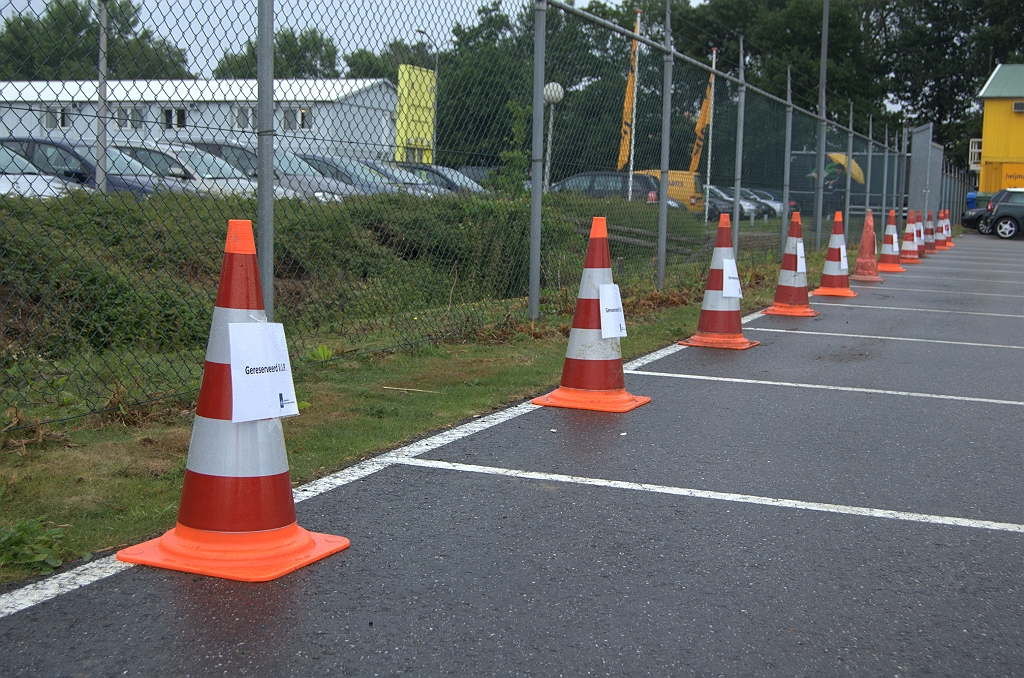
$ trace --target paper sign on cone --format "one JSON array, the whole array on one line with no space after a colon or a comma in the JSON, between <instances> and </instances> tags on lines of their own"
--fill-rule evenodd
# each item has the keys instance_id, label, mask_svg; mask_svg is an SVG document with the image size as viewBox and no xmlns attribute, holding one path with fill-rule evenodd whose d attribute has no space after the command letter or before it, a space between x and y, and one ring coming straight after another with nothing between
<instances>
[{"instance_id":1,"label":"paper sign on cone","mask_svg":"<svg viewBox=\"0 0 1024 678\"><path fill-rule=\"evenodd\" d=\"M299 415L283 326L279 323L231 323L228 325L231 356L232 416L231 421L235 423Z\"/></svg>"},{"instance_id":2,"label":"paper sign on cone","mask_svg":"<svg viewBox=\"0 0 1024 678\"><path fill-rule=\"evenodd\" d=\"M723 265L723 287L722 296L729 298L742 298L742 291L735 259L724 259L722 263Z\"/></svg>"},{"instance_id":3,"label":"paper sign on cone","mask_svg":"<svg viewBox=\"0 0 1024 678\"><path fill-rule=\"evenodd\" d=\"M797 244L797 264L796 273L806 273L807 271L805 251L803 242L799 241Z\"/></svg>"},{"instance_id":4,"label":"paper sign on cone","mask_svg":"<svg viewBox=\"0 0 1024 678\"><path fill-rule=\"evenodd\" d=\"M599 289L602 339L627 337L624 315L619 288L617 284L600 284Z\"/></svg>"}]
</instances>

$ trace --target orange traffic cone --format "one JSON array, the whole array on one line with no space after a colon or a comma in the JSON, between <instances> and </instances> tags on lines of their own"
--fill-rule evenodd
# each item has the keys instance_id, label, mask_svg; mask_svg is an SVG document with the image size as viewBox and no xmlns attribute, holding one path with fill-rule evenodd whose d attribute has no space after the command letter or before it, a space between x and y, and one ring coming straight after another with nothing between
<instances>
[{"instance_id":1,"label":"orange traffic cone","mask_svg":"<svg viewBox=\"0 0 1024 678\"><path fill-rule=\"evenodd\" d=\"M956 246L953 241L951 221L951 215L950 210L946 209L945 216L946 242L947 248L952 248Z\"/></svg>"},{"instance_id":2,"label":"orange traffic cone","mask_svg":"<svg viewBox=\"0 0 1024 678\"><path fill-rule=\"evenodd\" d=\"M862 282L884 282L884 278L878 275L878 268L875 258L876 251L873 216L871 209L866 212L854 274L849 276L851 280Z\"/></svg>"},{"instance_id":3,"label":"orange traffic cone","mask_svg":"<svg viewBox=\"0 0 1024 678\"><path fill-rule=\"evenodd\" d=\"M914 211L910 209L904 235L903 246L900 255L900 261L902 265L913 264L919 264L923 263L920 259L917 242L916 217Z\"/></svg>"},{"instance_id":4,"label":"orange traffic cone","mask_svg":"<svg viewBox=\"0 0 1024 678\"><path fill-rule=\"evenodd\" d=\"M925 236L925 230L923 218L923 211L916 211L915 232L915 242L917 246L918 255L919 259L924 259L928 257Z\"/></svg>"},{"instance_id":5,"label":"orange traffic cone","mask_svg":"<svg viewBox=\"0 0 1024 678\"><path fill-rule=\"evenodd\" d=\"M895 223L895 209L890 211L884 235L881 253L877 267L880 272L904 272L907 270L900 266L900 257L899 253L900 249L899 237Z\"/></svg>"},{"instance_id":6,"label":"orange traffic cone","mask_svg":"<svg viewBox=\"0 0 1024 678\"><path fill-rule=\"evenodd\" d=\"M932 210L928 210L927 219L924 224L925 251L931 253L936 251L936 245L935 230Z\"/></svg>"},{"instance_id":7,"label":"orange traffic cone","mask_svg":"<svg viewBox=\"0 0 1024 678\"><path fill-rule=\"evenodd\" d=\"M241 581L269 581L350 546L348 538L308 532L297 525L283 434L280 417L233 424L229 323L266 322L251 221L229 220L224 257L187 462L176 526L161 537L118 551L118 560Z\"/></svg>"},{"instance_id":8,"label":"orange traffic cone","mask_svg":"<svg viewBox=\"0 0 1024 678\"><path fill-rule=\"evenodd\" d=\"M735 254L732 247L730 218L728 214L721 214L711 266L708 277L696 334L689 338L677 343L689 346L743 350L759 345L759 341L752 341L743 336L740 309L740 296L724 296L725 267L729 266L731 276L735 270ZM738 273L736 273L735 290L741 294L739 287Z\"/></svg>"},{"instance_id":9,"label":"orange traffic cone","mask_svg":"<svg viewBox=\"0 0 1024 678\"><path fill-rule=\"evenodd\" d=\"M602 339L600 299L600 285L613 283L605 217L594 217L588 248L559 388L549 394L531 400L536 405L619 413L629 411L650 402L650 397L636 396L626 392L619 337Z\"/></svg>"},{"instance_id":10,"label":"orange traffic cone","mask_svg":"<svg viewBox=\"0 0 1024 678\"><path fill-rule=\"evenodd\" d=\"M806 270L806 261L804 257L800 212L793 212L783 256L777 288L773 304L763 311L764 314L803 317L813 317L821 313L809 306Z\"/></svg>"},{"instance_id":11,"label":"orange traffic cone","mask_svg":"<svg viewBox=\"0 0 1024 678\"><path fill-rule=\"evenodd\" d=\"M813 296L829 296L856 297L857 293L851 290L849 286L849 275L842 212L838 211L835 214L832 234L830 240L822 275L820 287L810 293Z\"/></svg>"},{"instance_id":12,"label":"orange traffic cone","mask_svg":"<svg viewBox=\"0 0 1024 678\"><path fill-rule=\"evenodd\" d=\"M935 244L936 250L943 250L948 249L944 215L946 210L939 210L934 232Z\"/></svg>"}]
</instances>

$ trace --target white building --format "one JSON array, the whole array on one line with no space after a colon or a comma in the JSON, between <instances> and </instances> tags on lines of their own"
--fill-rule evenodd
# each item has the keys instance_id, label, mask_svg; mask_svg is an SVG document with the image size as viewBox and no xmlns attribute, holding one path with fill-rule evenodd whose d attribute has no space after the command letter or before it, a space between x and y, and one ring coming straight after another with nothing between
<instances>
[{"instance_id":1,"label":"white building","mask_svg":"<svg viewBox=\"0 0 1024 678\"><path fill-rule=\"evenodd\" d=\"M256 141L257 82L253 80L128 80L107 82L108 142L214 140L235 141L254 146ZM385 79L283 79L275 81L275 132L277 147L297 152L377 158L393 157L396 134L397 89ZM0 81L0 137L32 137L90 141L96 139L98 102L96 81Z\"/></svg>"}]
</instances>

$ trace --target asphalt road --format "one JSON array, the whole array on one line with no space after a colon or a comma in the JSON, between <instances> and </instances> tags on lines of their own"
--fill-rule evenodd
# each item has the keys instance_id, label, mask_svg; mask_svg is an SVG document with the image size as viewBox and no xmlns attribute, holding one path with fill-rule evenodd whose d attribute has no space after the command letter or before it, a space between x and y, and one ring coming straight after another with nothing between
<instances>
[{"instance_id":1,"label":"asphalt road","mask_svg":"<svg viewBox=\"0 0 1024 678\"><path fill-rule=\"evenodd\" d=\"M357 479L298 503L300 525L350 537L352 548L274 582L249 585L136 566L1 617L2 675L596 675L1023 675L1024 654L1024 240L1004 242L972 233L956 240L957 247L876 285L857 286L857 299L822 299L818 319L754 318L744 331L763 345L744 352L683 348L627 372L627 388L654 401L623 416L523 407L519 415L437 447L388 455Z\"/></svg>"}]
</instances>

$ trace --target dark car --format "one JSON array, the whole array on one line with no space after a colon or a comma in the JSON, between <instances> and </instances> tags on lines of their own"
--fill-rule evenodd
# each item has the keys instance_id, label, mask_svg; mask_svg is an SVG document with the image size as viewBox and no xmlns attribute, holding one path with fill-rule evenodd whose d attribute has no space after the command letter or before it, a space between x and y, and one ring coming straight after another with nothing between
<instances>
[{"instance_id":1,"label":"dark car","mask_svg":"<svg viewBox=\"0 0 1024 678\"><path fill-rule=\"evenodd\" d=\"M1002 239L1008 239L1012 238L1020 233L1021 225L1024 221L1024 188L1012 188L1002 190L994 196L991 203L992 209L986 220L995 234Z\"/></svg>"},{"instance_id":2,"label":"dark car","mask_svg":"<svg viewBox=\"0 0 1024 678\"><path fill-rule=\"evenodd\" d=\"M324 175L352 186L367 195L382 193L395 193L403 190L390 181L386 176L362 163L351 158L302 154L300 157Z\"/></svg>"},{"instance_id":3,"label":"dark car","mask_svg":"<svg viewBox=\"0 0 1024 678\"><path fill-rule=\"evenodd\" d=\"M437 186L422 179L407 170L387 161L360 159L359 162L387 177L390 182L400 187L404 190L414 195L432 197L439 194L451 194L448 190Z\"/></svg>"},{"instance_id":4,"label":"dark car","mask_svg":"<svg viewBox=\"0 0 1024 678\"><path fill-rule=\"evenodd\" d=\"M68 181L96 188L95 174L96 162L95 147L80 142L72 143L40 139L9 139L2 142L4 146L27 159L42 171L62 178ZM106 173L107 189L116 192L130 192L142 198L159 190L171 190L163 181L135 160L110 146L106 150L107 164Z\"/></svg>"},{"instance_id":5,"label":"dark car","mask_svg":"<svg viewBox=\"0 0 1024 678\"><path fill-rule=\"evenodd\" d=\"M960 220L962 226L966 228L981 230L981 223L988 214L987 206L983 206L969 209L962 213Z\"/></svg>"},{"instance_id":6,"label":"dark car","mask_svg":"<svg viewBox=\"0 0 1024 678\"><path fill-rule=\"evenodd\" d=\"M550 192L577 192L598 198L616 197L627 199L629 195L629 173L593 171L576 174L551 185ZM655 177L644 174L634 173L632 191L634 200L658 201L659 182ZM679 208L683 205L675 199L667 199L667 205L672 208Z\"/></svg>"},{"instance_id":7,"label":"dark car","mask_svg":"<svg viewBox=\"0 0 1024 678\"><path fill-rule=\"evenodd\" d=\"M274 149L274 160L275 185L299 195L323 201L337 201L346 196L360 194L356 188L326 176L294 154L281 149ZM206 142L190 141L189 144L201 150L221 158L248 176L256 177L258 165L256 148L223 142Z\"/></svg>"},{"instance_id":8,"label":"dark car","mask_svg":"<svg viewBox=\"0 0 1024 678\"><path fill-rule=\"evenodd\" d=\"M487 189L483 188L480 184L455 169L431 164L413 163L398 163L398 166L412 173L421 179L441 188L457 193L486 193Z\"/></svg>"}]
</instances>

